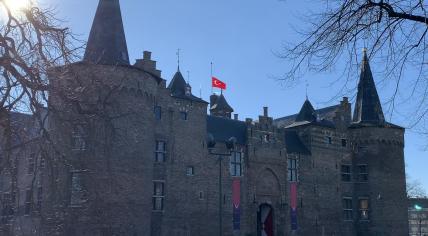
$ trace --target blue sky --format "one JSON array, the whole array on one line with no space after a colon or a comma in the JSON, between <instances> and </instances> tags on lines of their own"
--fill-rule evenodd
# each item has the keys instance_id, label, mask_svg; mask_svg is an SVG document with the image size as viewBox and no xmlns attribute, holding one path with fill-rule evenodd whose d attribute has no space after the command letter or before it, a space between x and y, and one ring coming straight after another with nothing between
<instances>
[{"instance_id":1,"label":"blue sky","mask_svg":"<svg viewBox=\"0 0 428 236\"><path fill-rule=\"evenodd\" d=\"M339 94L340 83L333 83L340 75L343 68L339 63L330 73L316 74L307 73L299 84L290 88L282 86L275 78L282 76L287 70L290 63L277 57L274 52L279 52L284 42L294 42L300 39L294 29L302 29L306 27L301 17L318 8L312 1L293 1L267 0L261 1L227 0L121 0L122 12L130 57L132 62L141 57L144 50L153 51L152 58L158 61L158 67L162 72L162 76L169 81L177 69L176 50L181 48L181 70L185 76L190 71L190 80L195 96L202 90L202 97L207 101L210 94L210 62L214 62L214 75L228 84L228 88L224 94L241 119L250 118L256 119L262 112L262 106L268 106L270 114L274 118L298 112L305 99L305 79L309 85L309 98L316 108L337 104L343 94ZM59 16L81 39L87 40L98 0L42 0L43 5L55 7ZM405 151L406 159L406 171L412 179L418 179L428 191L427 153L424 149L427 141L411 130L407 130ZM385 101L389 91L387 86L378 86L381 101ZM406 118L393 115L392 122L407 127ZM382 71L382 63L373 63L372 67L376 81L376 72ZM340 97L331 101L334 96ZM407 74L411 77L411 71Z\"/></svg>"}]
</instances>

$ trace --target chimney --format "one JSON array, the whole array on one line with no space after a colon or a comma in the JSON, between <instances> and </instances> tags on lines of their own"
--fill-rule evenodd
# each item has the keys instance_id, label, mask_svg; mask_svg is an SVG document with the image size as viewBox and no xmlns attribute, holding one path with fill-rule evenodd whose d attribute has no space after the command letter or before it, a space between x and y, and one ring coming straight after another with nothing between
<instances>
[{"instance_id":1,"label":"chimney","mask_svg":"<svg viewBox=\"0 0 428 236\"><path fill-rule=\"evenodd\" d=\"M156 61L154 61L151 59L151 55L152 53L148 51L144 51L143 54L143 59L137 59L135 64L133 65L145 71L146 71L155 75L159 77L161 77L161 71L156 69Z\"/></svg>"},{"instance_id":2,"label":"chimney","mask_svg":"<svg viewBox=\"0 0 428 236\"><path fill-rule=\"evenodd\" d=\"M268 107L263 107L264 113L264 117L268 117Z\"/></svg>"},{"instance_id":3,"label":"chimney","mask_svg":"<svg viewBox=\"0 0 428 236\"><path fill-rule=\"evenodd\" d=\"M238 120L238 114L234 114L234 120Z\"/></svg>"}]
</instances>

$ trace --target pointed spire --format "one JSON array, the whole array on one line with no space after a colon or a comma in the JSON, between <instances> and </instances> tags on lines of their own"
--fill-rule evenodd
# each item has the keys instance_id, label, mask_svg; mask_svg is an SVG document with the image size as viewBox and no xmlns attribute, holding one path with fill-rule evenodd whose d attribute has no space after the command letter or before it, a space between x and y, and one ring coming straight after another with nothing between
<instances>
[{"instance_id":1,"label":"pointed spire","mask_svg":"<svg viewBox=\"0 0 428 236\"><path fill-rule=\"evenodd\" d=\"M305 121L313 122L316 121L316 115L315 110L312 105L308 99L306 99L300 111L295 120L296 122Z\"/></svg>"},{"instance_id":2,"label":"pointed spire","mask_svg":"<svg viewBox=\"0 0 428 236\"><path fill-rule=\"evenodd\" d=\"M356 123L366 123L375 124L379 125L384 123L385 121L379 97L377 92L372 73L370 67L366 48L363 51L363 59L361 65L361 69L360 80L358 86L358 90L356 103L354 112L353 121Z\"/></svg>"},{"instance_id":3,"label":"pointed spire","mask_svg":"<svg viewBox=\"0 0 428 236\"><path fill-rule=\"evenodd\" d=\"M85 61L97 64L114 65L130 65L126 40L123 25L120 7L119 0L100 0L92 26L84 57L84 61Z\"/></svg>"}]
</instances>

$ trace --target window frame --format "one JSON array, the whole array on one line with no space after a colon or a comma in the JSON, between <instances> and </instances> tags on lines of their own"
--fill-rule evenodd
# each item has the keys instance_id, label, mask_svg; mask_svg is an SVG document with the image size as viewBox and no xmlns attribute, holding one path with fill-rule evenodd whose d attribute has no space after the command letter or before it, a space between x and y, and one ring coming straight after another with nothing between
<instances>
[{"instance_id":1,"label":"window frame","mask_svg":"<svg viewBox=\"0 0 428 236\"><path fill-rule=\"evenodd\" d=\"M327 135L326 138L327 144L329 145L333 144L333 140L332 136Z\"/></svg>"},{"instance_id":2,"label":"window frame","mask_svg":"<svg viewBox=\"0 0 428 236\"><path fill-rule=\"evenodd\" d=\"M342 200L343 215L344 221L353 221L353 201L352 197L343 197ZM350 203L349 205L348 207L348 203ZM350 205L350 209L349 207ZM349 201L351 202L348 202Z\"/></svg>"},{"instance_id":3,"label":"window frame","mask_svg":"<svg viewBox=\"0 0 428 236\"><path fill-rule=\"evenodd\" d=\"M160 212L164 211L165 188L165 181L161 180L153 180L153 184L152 201L152 211ZM161 186L161 193L158 193L157 185L160 184ZM160 209L158 209L158 201L160 201Z\"/></svg>"},{"instance_id":4,"label":"window frame","mask_svg":"<svg viewBox=\"0 0 428 236\"><path fill-rule=\"evenodd\" d=\"M188 119L188 112L184 111L180 111L180 120L187 121Z\"/></svg>"},{"instance_id":5,"label":"window frame","mask_svg":"<svg viewBox=\"0 0 428 236\"><path fill-rule=\"evenodd\" d=\"M28 158L27 175L31 175L35 173L35 169L36 155L35 153L31 153L29 157Z\"/></svg>"},{"instance_id":6,"label":"window frame","mask_svg":"<svg viewBox=\"0 0 428 236\"><path fill-rule=\"evenodd\" d=\"M289 156L287 159L287 178L288 182L298 182L298 168L299 164L298 161L298 157L294 156Z\"/></svg>"},{"instance_id":7,"label":"window frame","mask_svg":"<svg viewBox=\"0 0 428 236\"><path fill-rule=\"evenodd\" d=\"M33 193L30 188L28 188L25 190L25 194L24 211L24 216L28 216L31 215L32 207L32 203Z\"/></svg>"},{"instance_id":8,"label":"window frame","mask_svg":"<svg viewBox=\"0 0 428 236\"><path fill-rule=\"evenodd\" d=\"M242 177L243 175L243 153L242 151L234 150L236 151L231 151L230 160L230 175L234 177ZM237 160L237 157L239 157L239 160ZM238 154L240 155L237 155Z\"/></svg>"},{"instance_id":9,"label":"window frame","mask_svg":"<svg viewBox=\"0 0 428 236\"><path fill-rule=\"evenodd\" d=\"M369 175L368 177L369 173L368 166L367 164L359 164L357 165L358 173L358 182L361 183L367 183L369 180ZM365 172L361 172L361 167L365 167Z\"/></svg>"},{"instance_id":10,"label":"window frame","mask_svg":"<svg viewBox=\"0 0 428 236\"><path fill-rule=\"evenodd\" d=\"M87 150L87 134L85 124L74 124L72 130L72 136L71 134L72 142L72 150L75 151L83 151Z\"/></svg>"},{"instance_id":11,"label":"window frame","mask_svg":"<svg viewBox=\"0 0 428 236\"><path fill-rule=\"evenodd\" d=\"M166 162L167 146L167 142L164 140L163 140L160 139L155 141L155 155L154 162L157 163L162 163ZM159 144L162 143L163 143L163 149L159 149ZM159 158L160 157L162 158Z\"/></svg>"},{"instance_id":12,"label":"window frame","mask_svg":"<svg viewBox=\"0 0 428 236\"><path fill-rule=\"evenodd\" d=\"M154 115L155 120L162 120L162 107L157 105L155 106L154 107L154 111L153 109Z\"/></svg>"},{"instance_id":13,"label":"window frame","mask_svg":"<svg viewBox=\"0 0 428 236\"><path fill-rule=\"evenodd\" d=\"M195 175L194 166L187 166L186 171L186 176L194 176ZM189 172L190 169L190 174Z\"/></svg>"},{"instance_id":14,"label":"window frame","mask_svg":"<svg viewBox=\"0 0 428 236\"><path fill-rule=\"evenodd\" d=\"M342 138L341 141L341 146L345 148L346 147L348 146L348 143L346 138Z\"/></svg>"},{"instance_id":15,"label":"window frame","mask_svg":"<svg viewBox=\"0 0 428 236\"><path fill-rule=\"evenodd\" d=\"M358 215L359 221L370 221L370 204L369 197L359 197L358 200ZM362 201L367 201L367 208L362 208ZM362 216L363 214L361 213L366 212L366 216L364 219Z\"/></svg>"},{"instance_id":16,"label":"window frame","mask_svg":"<svg viewBox=\"0 0 428 236\"><path fill-rule=\"evenodd\" d=\"M341 164L341 182L345 182L347 183L352 182L352 165L348 164ZM349 168L349 172L344 172L344 167L345 167ZM347 178L344 177L347 176Z\"/></svg>"}]
</instances>

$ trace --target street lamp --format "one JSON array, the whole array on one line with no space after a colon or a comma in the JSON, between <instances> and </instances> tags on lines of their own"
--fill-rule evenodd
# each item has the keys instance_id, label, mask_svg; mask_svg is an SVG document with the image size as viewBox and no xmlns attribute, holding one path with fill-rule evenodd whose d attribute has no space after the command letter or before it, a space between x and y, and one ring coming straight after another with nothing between
<instances>
[{"instance_id":1,"label":"street lamp","mask_svg":"<svg viewBox=\"0 0 428 236\"><path fill-rule=\"evenodd\" d=\"M227 153L223 153L215 152L213 151L216 144L214 137L210 134L209 133L207 140L208 151L210 155L212 155L218 158L219 164L219 176L218 174L219 189L219 236L222 236L222 204L223 206L222 199L222 161L224 157L231 156L231 150L233 150L237 141L235 137L233 137L229 138L226 142L226 147L229 151Z\"/></svg>"},{"instance_id":2,"label":"street lamp","mask_svg":"<svg viewBox=\"0 0 428 236\"><path fill-rule=\"evenodd\" d=\"M418 214L419 222L419 235L422 236L422 230L421 226L422 222L422 218L420 214ZM422 206L421 206L417 204L415 204L414 207L415 210L419 212L420 211L422 210Z\"/></svg>"}]
</instances>

